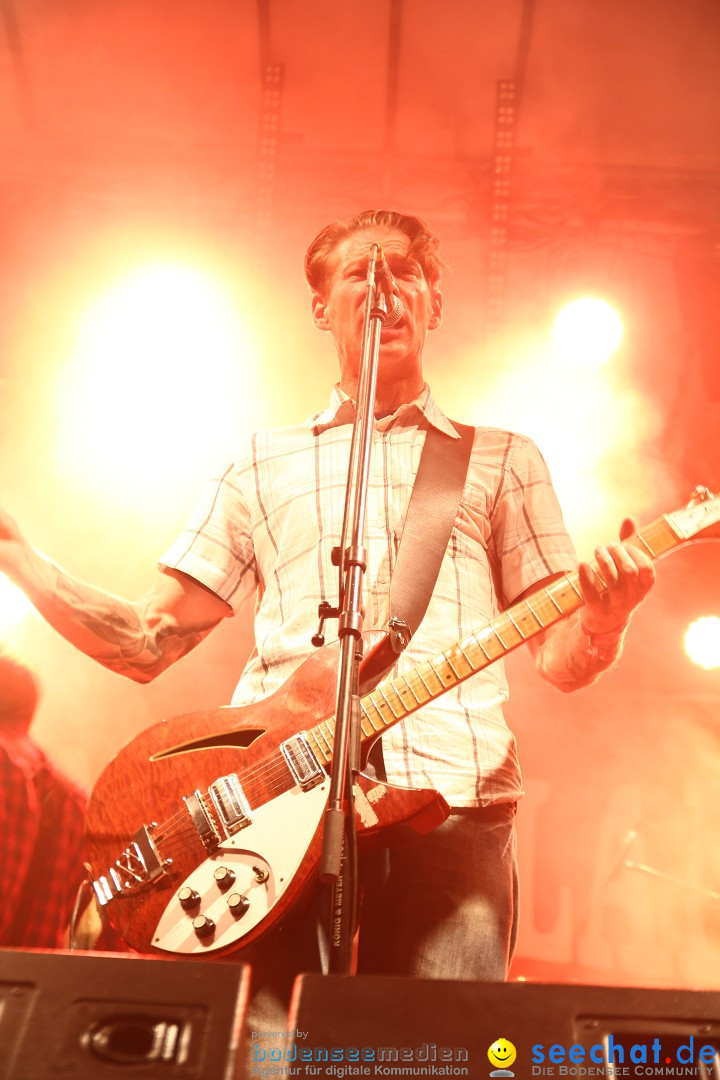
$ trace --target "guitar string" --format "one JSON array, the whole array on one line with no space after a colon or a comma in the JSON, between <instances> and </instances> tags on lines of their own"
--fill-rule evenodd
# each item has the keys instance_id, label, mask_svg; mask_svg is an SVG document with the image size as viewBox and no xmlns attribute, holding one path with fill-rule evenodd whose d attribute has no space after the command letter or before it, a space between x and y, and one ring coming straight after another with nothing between
<instances>
[{"instance_id":1,"label":"guitar string","mask_svg":"<svg viewBox=\"0 0 720 1080\"><path fill-rule=\"evenodd\" d=\"M272 797L292 787L292 775L283 757L263 759L244 778L243 790L246 797L252 805L252 794L261 795L269 792ZM159 825L153 834L153 841L164 841L177 834L177 827L183 828L188 819L188 809L184 807L179 809L166 821ZM194 830L190 819L190 833Z\"/></svg>"},{"instance_id":2,"label":"guitar string","mask_svg":"<svg viewBox=\"0 0 720 1080\"><path fill-rule=\"evenodd\" d=\"M291 774L282 756L263 760L245 778L245 797L253 795L253 788L262 783L273 794L280 790L289 790L276 780L287 779ZM403 678L418 706L423 704L413 690L418 687L422 696L421 684L428 694L428 701L439 695L431 690L419 669L429 670L438 680L441 694L446 689L445 682L436 669L444 662L458 678L451 660L444 654L440 657L429 659L415 669L413 681L409 671ZM188 823L187 808L179 810L155 830L154 839L160 842L167 842L185 833L192 835L194 828L192 821ZM379 688L383 701L374 700L369 694L371 703L385 728L382 705L391 711L393 721L401 719L415 709L407 708L397 687L390 681L387 692L393 692L400 702L401 716L396 715L385 693ZM316 725L321 737L331 749L334 736L329 719ZM490 660L479 632L469 634L476 648L480 648L486 659ZM493 625L490 629L494 632L501 646L501 655L509 650ZM465 648L459 648L471 668L469 675L477 670L474 663L465 655ZM528 610L541 629L542 624L535 610L528 605ZM562 581L577 591L577 587L569 575L565 575ZM524 641L526 636L517 625L515 619L511 619L511 623ZM549 589L542 590L551 602L557 602ZM329 726L330 741L322 730L323 723ZM374 731L374 725L369 714L367 718ZM312 735L316 742L321 745L318 736Z\"/></svg>"},{"instance_id":3,"label":"guitar string","mask_svg":"<svg viewBox=\"0 0 720 1080\"><path fill-rule=\"evenodd\" d=\"M251 805L253 794L263 795L269 792L272 796L292 787L292 783L284 784L283 781L292 780L292 775L284 758L277 755L271 758L264 758L250 771L243 778L243 792ZM178 809L170 818L157 827L153 834L154 841L163 841L177 834L177 826L183 827L187 819L187 807ZM329 737L323 736L324 740L331 748L334 741L334 730L329 726ZM330 717L320 723L330 726ZM319 745L320 741L317 737L312 736ZM372 732L364 734L369 737Z\"/></svg>"},{"instance_id":4,"label":"guitar string","mask_svg":"<svg viewBox=\"0 0 720 1080\"><path fill-rule=\"evenodd\" d=\"M459 678L451 660L444 653L418 665L414 672L408 672L402 678L413 697L415 706L420 707L447 689L445 681L438 672L440 665L445 664L449 667L455 679ZM273 772L284 772L287 767L283 758L265 759L253 770L246 775L246 789L254 782L269 779ZM482 652L484 659L490 660L481 637L483 631L490 629L496 634L502 650L501 655L508 650L502 639L496 632L494 627L484 627L482 631L470 633L463 641L469 642L470 638L474 639L472 644ZM382 703L372 699L372 695L368 695L375 711L379 713L384 728L386 726L382 712L383 705L392 712L392 721L403 719L403 715L396 716L381 686L379 690L383 699ZM421 674L420 669L428 670L438 679L439 691L432 691ZM415 709L408 709L392 679L388 684L388 693L392 692L399 701L405 716ZM176 818L184 818L186 811L180 810L176 816L163 824L162 829L157 835L167 835L167 830L173 825ZM477 665L465 655L466 647L457 646L471 668L466 678L478 670ZM534 609L528 605L528 609L537 625L536 630L542 629L544 624L540 622ZM413 691L422 686L428 695L424 702ZM511 623L523 640L527 637L517 624L516 619L511 619ZM330 717L316 725L310 732L330 724ZM562 581L574 588L570 575L566 575ZM370 735L376 730L369 715L368 718L373 731L364 734ZM553 599L548 588L543 591L552 602ZM334 740L334 732L329 729L330 739ZM320 731L324 741L329 742L326 736ZM317 736L313 736L316 742L320 742Z\"/></svg>"},{"instance_id":5,"label":"guitar string","mask_svg":"<svg viewBox=\"0 0 720 1080\"><path fill-rule=\"evenodd\" d=\"M186 807L177 811L153 833L153 841L163 845L166 849L162 854L167 856L177 849L177 842L186 837L200 838ZM292 775L283 758L254 771L247 777L256 781L261 774L283 773L271 786L266 783L260 789L259 794L269 794L273 797L279 793L290 790L294 786ZM245 784L245 793L248 800L252 802L253 784ZM266 763L271 759L265 759Z\"/></svg>"},{"instance_id":6,"label":"guitar string","mask_svg":"<svg viewBox=\"0 0 720 1080\"><path fill-rule=\"evenodd\" d=\"M243 790L246 797L251 803L253 793L257 792L261 784L260 795L269 791L273 797L279 792L289 789L292 785L284 786L282 781L292 777L283 756L262 759L244 778ZM185 834L192 836L196 831L188 815L187 807L179 809L168 819L156 828L153 834L153 841L160 843L167 843ZM375 701L368 695L374 708L378 712L383 723L383 728L376 729L368 715L371 731L362 733L368 738L377 731L385 730L391 725L386 723L381 710L383 705L390 710L392 717L391 723L404 717L394 715L389 703L385 700L379 703ZM331 718L327 718L311 729L311 733L324 725L328 727L329 737L321 732L322 739L332 748L335 733L331 725ZM403 678L412 692L416 708L435 697L426 686L426 692L430 695L423 703L413 691L413 683L408 672ZM426 661L440 682L442 693L445 689L445 685L437 674L433 661ZM397 690L394 686L393 691L400 701L406 716L411 712L403 702ZM419 676L413 680L416 687L425 686L425 681ZM320 745L320 737L313 735L314 740Z\"/></svg>"},{"instance_id":7,"label":"guitar string","mask_svg":"<svg viewBox=\"0 0 720 1080\"><path fill-rule=\"evenodd\" d=\"M362 732L366 738L385 730L394 722L402 719L446 689L445 683L437 673L436 668L443 660L448 663L447 658L425 661L422 667L429 666L438 680L440 690L433 694L419 673L413 678L410 671L403 676L403 680L412 695L414 708L408 708L396 687L390 682L387 689L398 698L402 707L402 714L397 716L383 693L383 700L377 703L369 694L370 704L382 722L381 728L376 728L370 716L365 715L371 730ZM283 785L275 782L292 776L283 757L264 758L244 778L244 793L248 798L259 785L265 785L273 795L283 789ZM152 837L157 840L166 840L177 832L177 826L187 822L187 810L184 806L157 828ZM331 718L326 718L309 731L318 746L325 742L332 750L335 733L331 725ZM391 713L390 724L383 715L383 708ZM428 696L423 701L422 686ZM328 727L327 735L322 730L323 726ZM312 734L319 728L319 735Z\"/></svg>"},{"instance_id":8,"label":"guitar string","mask_svg":"<svg viewBox=\"0 0 720 1080\"><path fill-rule=\"evenodd\" d=\"M285 788L280 781L284 778L292 778L283 759L271 765L255 770L247 776L247 781L244 785L244 793L250 803L254 789L258 788L257 784L252 782L262 780L264 789L273 797L284 790L288 790L291 785ZM188 808L183 806L153 832L153 840L160 841L166 840L174 833L178 824L183 825L188 819ZM192 822L190 818L191 831L192 829ZM275 778L272 773L278 774Z\"/></svg>"},{"instance_id":9,"label":"guitar string","mask_svg":"<svg viewBox=\"0 0 720 1080\"><path fill-rule=\"evenodd\" d=\"M284 790L288 790L293 785L283 786L282 781L292 777L283 756L262 759L244 778L244 793L249 802L262 784L261 794L270 793L271 797ZM403 680L413 696L415 709L443 693L448 688L436 669L444 662L454 671L452 663L444 656L427 660L417 667L414 673L408 672L403 676ZM187 807L179 809L153 832L154 842L167 844L184 836L197 835L197 831L188 817ZM383 726L379 729L375 728L370 715L366 715L372 731L364 734L369 737L377 730L382 731L414 710L408 708L391 680L388 684L388 693L392 692L400 702L402 713L397 717L384 692L381 701L373 700L372 696L368 695L370 703L379 716ZM331 750L335 735L330 717L311 728L311 733L319 728L319 736L313 734L313 738L319 746L323 740ZM439 684L439 691L432 692L419 670L420 667L433 673ZM487 657L477 634L472 634L468 636L475 639L473 643ZM383 707L391 713L390 725L383 715ZM466 657L471 669L470 675L476 670L475 665ZM421 701L423 687L428 697ZM328 736L321 730L324 724L328 729Z\"/></svg>"},{"instance_id":10,"label":"guitar string","mask_svg":"<svg viewBox=\"0 0 720 1080\"><path fill-rule=\"evenodd\" d=\"M258 764L244 779L244 793L249 802L253 802L253 794L259 791L260 796L268 794L272 797L292 788L292 775L282 755L260 760ZM164 846L163 858L171 857L181 841L194 838L201 842L199 835L187 808L183 806L153 832L153 841ZM384 692L381 703L368 696L384 727L376 730L369 714L364 710L372 729L371 734L388 726L403 717L396 716ZM438 679L440 691L432 692L416 667L414 674L417 688L422 683L428 695L427 701L431 700L444 692L446 688L436 669L436 665L445 661L454 672L454 666L444 654L441 659L424 662ZM329 718L315 726L331 750L335 734ZM407 709L393 681L387 685L397 697L406 716L415 709ZM403 678L418 706L427 702L421 702L413 691L409 673ZM389 709L392 717L390 724L386 724L381 707ZM477 645L487 657L486 652L476 634L471 634ZM330 739L321 730L323 724L327 725ZM317 735L312 736L319 746L320 740ZM472 669L472 663L465 657ZM207 798L208 792L201 799Z\"/></svg>"},{"instance_id":11,"label":"guitar string","mask_svg":"<svg viewBox=\"0 0 720 1080\"><path fill-rule=\"evenodd\" d=\"M463 642L469 642L470 638L474 639L473 644L481 649L487 660L498 659L508 650L502 638L497 632L495 625L491 624L479 632L471 632L462 642L458 643L458 649L471 668L468 677L485 665L481 663L477 669L467 656ZM192 822L187 816L187 808L178 811L159 827L154 834L154 839L164 843L173 842L185 835L191 836L197 832ZM246 787L246 794L252 794L252 788L254 784L270 780L274 773L283 772L288 768L283 758L266 759L247 776ZM415 687L420 688L421 682L429 694L427 701L432 700L439 695L430 691L425 682L418 666L413 673L408 672L403 678L405 683L416 702L415 708L405 710L405 716L427 702L419 700L416 695L410 678L411 674L415 676L414 681ZM484 647L483 642L485 635L479 636L487 629L497 637L502 649L498 657L490 657ZM368 696L383 725L379 730L391 725L386 725L381 708L382 703L389 708L393 718L391 723L395 720L404 718L395 716L392 707L383 693L383 702L379 703ZM547 588L541 591L551 603L558 607L562 617L571 614L576 608L574 604L570 610L565 611L557 603L554 593L559 590L559 586L556 582L555 587ZM645 536L649 538L655 527L665 523L661 520L644 530L645 535L639 534L640 538L648 549L652 557L658 557L656 553L645 540ZM526 607L535 624L539 624L534 632L545 627L536 609L526 601ZM330 725L328 719L315 726L320 731L321 739L327 743L331 750L334 738L334 731L330 729L330 741L322 731L322 724ZM563 584L568 585L577 593L576 575L566 574L560 580ZM438 676L435 666L435 658L425 662L439 680L441 688L440 693L444 692L446 688L442 679ZM510 611L504 613L524 641L526 636L516 622ZM450 658L444 654L436 659L438 663L447 663L457 678L457 673ZM407 709L401 695L392 680L388 686L398 698L403 710ZM376 730L371 718L365 709L367 718L373 729L372 733ZM283 788L281 784L274 783L274 791ZM319 747L321 742L317 735L312 735Z\"/></svg>"},{"instance_id":12,"label":"guitar string","mask_svg":"<svg viewBox=\"0 0 720 1080\"><path fill-rule=\"evenodd\" d=\"M292 779L292 775L283 756L276 756L263 759L243 778L243 792L251 805L253 794L263 795L269 793L273 796L291 788L294 784L285 782ZM187 807L179 809L168 819L156 828L153 834L153 841L161 843L166 843L184 834L191 835L196 831L188 814ZM331 726L331 717L315 726L319 729L323 724L327 726L329 736L323 735L324 741L332 748L335 733ZM316 743L320 744L320 739L313 735ZM374 730L364 734L369 737Z\"/></svg>"}]
</instances>

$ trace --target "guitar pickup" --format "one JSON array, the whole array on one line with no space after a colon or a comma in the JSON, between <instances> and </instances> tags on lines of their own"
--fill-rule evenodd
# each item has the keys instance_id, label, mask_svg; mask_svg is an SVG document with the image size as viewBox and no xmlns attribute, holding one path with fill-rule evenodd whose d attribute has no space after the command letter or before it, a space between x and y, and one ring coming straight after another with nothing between
<instances>
[{"instance_id":1,"label":"guitar pickup","mask_svg":"<svg viewBox=\"0 0 720 1080\"><path fill-rule=\"evenodd\" d=\"M252 815L237 774L230 774L219 778L210 785L208 791L221 822L229 837L252 823Z\"/></svg>"},{"instance_id":2,"label":"guitar pickup","mask_svg":"<svg viewBox=\"0 0 720 1080\"><path fill-rule=\"evenodd\" d=\"M326 774L311 749L307 740L306 732L302 732L292 738L280 744L280 749L296 783L304 790L309 790L326 779Z\"/></svg>"}]
</instances>

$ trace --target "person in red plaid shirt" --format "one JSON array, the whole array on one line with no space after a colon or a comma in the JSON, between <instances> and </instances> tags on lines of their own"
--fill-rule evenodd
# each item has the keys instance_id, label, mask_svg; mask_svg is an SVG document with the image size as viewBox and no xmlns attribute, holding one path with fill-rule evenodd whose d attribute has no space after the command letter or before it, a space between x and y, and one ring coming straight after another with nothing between
<instances>
[{"instance_id":1,"label":"person in red plaid shirt","mask_svg":"<svg viewBox=\"0 0 720 1080\"><path fill-rule=\"evenodd\" d=\"M52 948L63 946L77 890L84 875L82 860L85 796L78 786L58 770L28 735L38 700L38 684L32 673L16 660L0 653L0 834L3 838L3 850L0 865L0 895L4 896L0 910L0 945L8 947L29 947Z\"/></svg>"}]
</instances>

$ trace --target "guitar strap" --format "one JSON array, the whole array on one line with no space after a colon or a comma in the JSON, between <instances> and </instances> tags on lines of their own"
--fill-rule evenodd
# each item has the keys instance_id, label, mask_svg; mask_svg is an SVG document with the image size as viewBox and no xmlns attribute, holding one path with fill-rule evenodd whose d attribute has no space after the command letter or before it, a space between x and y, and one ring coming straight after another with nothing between
<instances>
[{"instance_id":1,"label":"guitar strap","mask_svg":"<svg viewBox=\"0 0 720 1080\"><path fill-rule=\"evenodd\" d=\"M405 648L422 621L429 603L457 514L467 474L475 431L473 427L450 421L460 437L456 440L432 426L428 429L406 516L390 589L390 611L389 630L394 651L397 655Z\"/></svg>"},{"instance_id":2,"label":"guitar strap","mask_svg":"<svg viewBox=\"0 0 720 1080\"><path fill-rule=\"evenodd\" d=\"M450 421L460 437L455 439L433 427L428 428L405 520L390 589L390 616L388 624L388 637L376 650L369 673L371 685L392 667L420 625L427 609L458 511L468 469L475 431L474 427ZM381 780L386 779L381 740L377 740L370 751L365 771Z\"/></svg>"}]
</instances>

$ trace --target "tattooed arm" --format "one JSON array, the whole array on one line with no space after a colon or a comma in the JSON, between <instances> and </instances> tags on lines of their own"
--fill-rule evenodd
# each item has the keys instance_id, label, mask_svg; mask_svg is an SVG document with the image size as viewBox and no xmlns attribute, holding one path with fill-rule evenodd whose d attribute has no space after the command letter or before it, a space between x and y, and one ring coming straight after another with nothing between
<instances>
[{"instance_id":1,"label":"tattooed arm","mask_svg":"<svg viewBox=\"0 0 720 1080\"><path fill-rule=\"evenodd\" d=\"M214 593L190 577L174 570L158 573L150 591L138 601L129 601L94 588L73 578L28 544L11 518L0 511L0 570L21 588L50 625L80 650L110 669L142 683L148 682L197 645L232 609Z\"/></svg>"},{"instance_id":2,"label":"tattooed arm","mask_svg":"<svg viewBox=\"0 0 720 1080\"><path fill-rule=\"evenodd\" d=\"M597 575L587 562L580 565L580 583L585 603L580 611L550 628L530 642L539 673L560 690L571 691L588 685L619 659L630 617L655 582L654 566L647 554L629 542L635 530L635 524L628 518L620 529L620 542L596 549L595 556L598 568L607 586L604 591ZM556 575L526 592L520 599L555 580Z\"/></svg>"}]
</instances>

